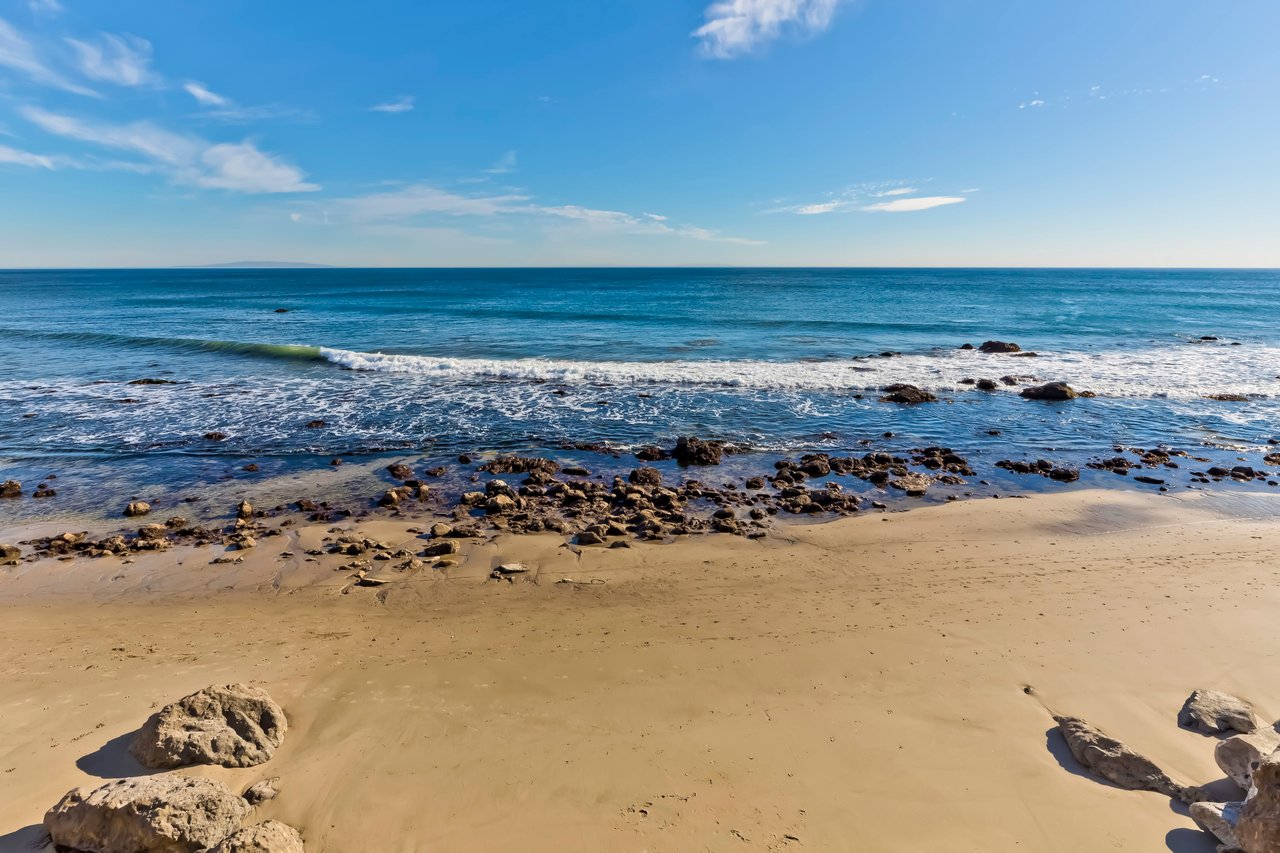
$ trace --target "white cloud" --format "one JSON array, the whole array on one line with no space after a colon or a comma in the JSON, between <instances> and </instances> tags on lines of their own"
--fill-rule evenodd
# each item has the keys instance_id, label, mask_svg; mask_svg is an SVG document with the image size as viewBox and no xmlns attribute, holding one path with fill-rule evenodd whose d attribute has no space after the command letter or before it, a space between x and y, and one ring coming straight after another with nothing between
<instances>
[{"instance_id":1,"label":"white cloud","mask_svg":"<svg viewBox=\"0 0 1280 853\"><path fill-rule=\"evenodd\" d=\"M557 221L582 227L636 234L667 235L709 241L753 244L757 241L724 236L715 231L688 225L671 226L667 222L667 217L648 213L637 216L623 212L591 208L578 205L538 205L529 196L516 194L494 195L465 195L425 184L414 184L396 190L336 201L350 220L361 223L401 222L432 216L496 218L501 217L522 217L550 224Z\"/></svg>"},{"instance_id":2,"label":"white cloud","mask_svg":"<svg viewBox=\"0 0 1280 853\"><path fill-rule=\"evenodd\" d=\"M203 106L225 107L231 104L230 99L215 93L201 83L194 81L188 81L183 86L184 90Z\"/></svg>"},{"instance_id":3,"label":"white cloud","mask_svg":"<svg viewBox=\"0 0 1280 853\"><path fill-rule=\"evenodd\" d=\"M96 93L89 89L70 82L42 62L31 44L4 19L0 17L0 66L19 72L33 82L82 95L97 97Z\"/></svg>"},{"instance_id":4,"label":"white cloud","mask_svg":"<svg viewBox=\"0 0 1280 853\"><path fill-rule=\"evenodd\" d=\"M316 184L305 182L301 171L288 162L259 150L251 142L212 144L199 138L175 133L146 122L137 122L125 125L98 124L28 106L20 111L28 120L50 134L141 155L152 162L175 182L192 186L255 194L305 192L320 189ZM145 164L117 164L112 168L132 168L136 171L146 170Z\"/></svg>"},{"instance_id":5,"label":"white cloud","mask_svg":"<svg viewBox=\"0 0 1280 853\"><path fill-rule=\"evenodd\" d=\"M308 192L320 189L318 185L304 181L302 172L290 163L260 151L251 142L212 145L201 154L201 161L208 170L193 180L197 186L255 194Z\"/></svg>"},{"instance_id":6,"label":"white cloud","mask_svg":"<svg viewBox=\"0 0 1280 853\"><path fill-rule=\"evenodd\" d=\"M59 0L28 0L27 5L33 14L58 14L62 12L63 8Z\"/></svg>"},{"instance_id":7,"label":"white cloud","mask_svg":"<svg viewBox=\"0 0 1280 853\"><path fill-rule=\"evenodd\" d=\"M0 144L0 164L18 165L31 168L40 168L51 170L56 168L54 161L48 157L19 150Z\"/></svg>"},{"instance_id":8,"label":"white cloud","mask_svg":"<svg viewBox=\"0 0 1280 853\"><path fill-rule=\"evenodd\" d=\"M517 166L517 151L513 150L509 150L487 171L491 174L505 174L515 171Z\"/></svg>"},{"instance_id":9,"label":"white cloud","mask_svg":"<svg viewBox=\"0 0 1280 853\"><path fill-rule=\"evenodd\" d=\"M149 67L153 48L149 42L136 36L101 33L96 44L69 38L65 40L77 51L81 71L90 78L123 86L138 86L159 81Z\"/></svg>"},{"instance_id":10,"label":"white cloud","mask_svg":"<svg viewBox=\"0 0 1280 853\"><path fill-rule=\"evenodd\" d=\"M802 205L792 208L792 212L801 215L819 215L838 211L846 207L849 203L843 200L836 200L827 202Z\"/></svg>"},{"instance_id":11,"label":"white cloud","mask_svg":"<svg viewBox=\"0 0 1280 853\"><path fill-rule=\"evenodd\" d=\"M961 196L931 196L901 199L869 205L861 209L871 212L914 212L941 206L965 202L965 198Z\"/></svg>"},{"instance_id":12,"label":"white cloud","mask_svg":"<svg viewBox=\"0 0 1280 853\"><path fill-rule=\"evenodd\" d=\"M377 104L370 108L372 111L395 114L414 110L414 96L409 95L405 95L388 102Z\"/></svg>"},{"instance_id":13,"label":"white cloud","mask_svg":"<svg viewBox=\"0 0 1280 853\"><path fill-rule=\"evenodd\" d=\"M1046 101L1038 98L1020 104L1018 109L1039 108L1046 106Z\"/></svg>"},{"instance_id":14,"label":"white cloud","mask_svg":"<svg viewBox=\"0 0 1280 853\"><path fill-rule=\"evenodd\" d=\"M295 223L301 222L302 218L303 218L301 213L294 212L289 214L291 221Z\"/></svg>"},{"instance_id":15,"label":"white cloud","mask_svg":"<svg viewBox=\"0 0 1280 853\"><path fill-rule=\"evenodd\" d=\"M911 187L901 187L874 193L875 197L890 197L895 196L910 195L919 191L915 188Z\"/></svg>"},{"instance_id":16,"label":"white cloud","mask_svg":"<svg viewBox=\"0 0 1280 853\"><path fill-rule=\"evenodd\" d=\"M774 40L787 31L803 34L814 34L824 30L830 26L840 0L717 0L705 10L706 23L693 33L705 55L715 58L728 59L749 53L761 44Z\"/></svg>"}]
</instances>

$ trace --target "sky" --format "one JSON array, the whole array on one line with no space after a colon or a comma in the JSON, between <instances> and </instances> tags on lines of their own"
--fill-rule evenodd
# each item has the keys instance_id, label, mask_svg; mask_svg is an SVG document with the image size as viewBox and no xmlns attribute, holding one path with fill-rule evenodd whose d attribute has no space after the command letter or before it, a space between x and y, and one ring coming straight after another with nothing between
<instances>
[{"instance_id":1,"label":"sky","mask_svg":"<svg viewBox=\"0 0 1280 853\"><path fill-rule=\"evenodd\" d=\"M358 266L738 265L753 266L1280 266L1280 4L1272 0L544 0L362 0L360 4L245 0L0 0L0 268L176 266L259 260Z\"/></svg>"}]
</instances>

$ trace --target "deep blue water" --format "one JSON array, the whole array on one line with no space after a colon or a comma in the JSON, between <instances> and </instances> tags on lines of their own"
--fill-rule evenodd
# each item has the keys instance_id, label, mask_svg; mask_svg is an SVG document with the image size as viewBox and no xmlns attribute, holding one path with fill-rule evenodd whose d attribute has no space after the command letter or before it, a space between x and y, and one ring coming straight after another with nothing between
<instances>
[{"instance_id":1,"label":"deep blue water","mask_svg":"<svg viewBox=\"0 0 1280 853\"><path fill-rule=\"evenodd\" d=\"M1114 445L1164 445L1239 455L1260 452L1280 429L1280 271L957 270L628 270L220 270L0 272L0 473L30 480L51 471L93 473L110 499L152 480L191 481L248 459L293 470L326 464L330 457L396 452L443 458L464 450L557 448L571 442L603 442L622 449L690 433L742 442L764 453L864 449L858 441L893 432L896 447L938 444L999 457L1052 455L1078 464ZM1010 374L1065 381L1099 396L1056 405L1021 400L1016 388L978 392L958 380ZM941 403L906 407L877 402L876 388L891 382L910 382L942 395ZM1040 358L985 355L957 348L991 338L1016 341ZM1247 402L1207 401L1211 393L1248 394ZM138 378L167 379L176 384L126 385ZM211 430L227 434L225 442L201 438Z\"/></svg>"}]
</instances>

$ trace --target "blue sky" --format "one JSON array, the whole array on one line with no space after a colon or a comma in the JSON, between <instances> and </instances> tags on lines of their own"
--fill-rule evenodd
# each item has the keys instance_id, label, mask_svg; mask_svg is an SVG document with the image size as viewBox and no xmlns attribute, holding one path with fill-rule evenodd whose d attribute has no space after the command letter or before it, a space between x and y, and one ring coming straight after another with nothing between
<instances>
[{"instance_id":1,"label":"blue sky","mask_svg":"<svg viewBox=\"0 0 1280 853\"><path fill-rule=\"evenodd\" d=\"M249 0L0 0L0 266L147 266L271 260L374 266L615 264L1280 266L1280 4L1272 0L661 0L471 0L330 4Z\"/></svg>"}]
</instances>

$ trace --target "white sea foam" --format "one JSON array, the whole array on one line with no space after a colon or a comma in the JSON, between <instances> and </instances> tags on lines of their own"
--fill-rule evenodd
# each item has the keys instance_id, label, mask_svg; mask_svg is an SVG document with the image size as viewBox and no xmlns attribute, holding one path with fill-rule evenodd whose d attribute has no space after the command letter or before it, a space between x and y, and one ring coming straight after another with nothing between
<instances>
[{"instance_id":1,"label":"white sea foam","mask_svg":"<svg viewBox=\"0 0 1280 853\"><path fill-rule=\"evenodd\" d=\"M778 362L751 360L727 361L696 360L653 362L626 362L535 359L491 360L358 352L326 348L319 350L324 359L350 370L414 375L457 381L489 379L559 383L569 385L600 383L623 385L647 384L791 391L871 390L893 382L910 383L934 392L973 390L960 381L967 378L997 378L1009 374L1034 377L1035 381L1066 381L1076 388L1107 397L1193 399L1215 394L1280 395L1280 347L1183 344L1132 350L1045 352L1034 358L962 350L833 361Z\"/></svg>"}]
</instances>

